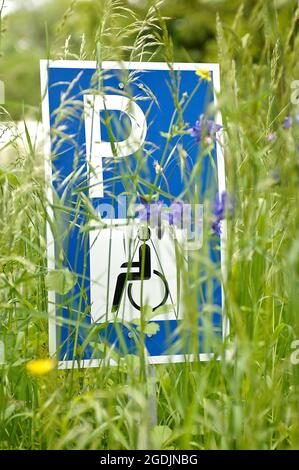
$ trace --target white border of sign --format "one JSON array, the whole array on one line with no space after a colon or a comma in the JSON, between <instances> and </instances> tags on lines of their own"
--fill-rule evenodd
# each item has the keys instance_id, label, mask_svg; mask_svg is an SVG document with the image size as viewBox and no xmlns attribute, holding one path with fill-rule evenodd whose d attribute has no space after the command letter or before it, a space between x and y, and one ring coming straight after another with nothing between
<instances>
[{"instance_id":1,"label":"white border of sign","mask_svg":"<svg viewBox=\"0 0 299 470\"><path fill-rule=\"evenodd\" d=\"M45 174L46 182L52 182L51 150L50 129L49 98L48 93L48 68L67 68L90 69L96 70L98 64L94 61L84 61L62 60L53 61L40 60L40 73L42 96L42 115L45 138L44 146L45 160ZM174 63L172 65L174 70L186 70L195 71L198 69L203 69L208 70L213 73L214 101L217 108L217 96L220 92L220 75L219 64L213 63ZM101 64L102 69L123 69L152 70L169 70L167 63L157 62L126 62L106 61ZM173 363L177 363L193 361L196 359L200 361L207 361L213 358L215 354L201 353L202 354L152 356L148 357L148 364ZM57 349L55 308L55 292L49 290L48 297L49 331L49 351L51 356L55 356ZM220 142L217 141L216 145L218 176L218 188L219 194L225 191L225 169L223 149L223 135L220 135ZM60 369L75 368L98 367L107 362L107 359L87 359L89 360L74 361L59 361L58 366ZM47 223L47 247L48 271L55 269L55 247L53 237L49 223ZM223 280L226 276L225 264L226 266L225 248L227 233L226 221L222 221L221 248L221 268ZM224 305L225 301L223 288L222 284L222 332L223 340L229 333L229 324L228 319L224 314ZM47 196L49 204L48 213L48 217L53 221L53 209L52 211L53 195L50 183L47 189ZM218 110L215 117L215 123L222 125L222 117L220 111ZM112 359L108 360L110 365L115 364Z\"/></svg>"}]
</instances>

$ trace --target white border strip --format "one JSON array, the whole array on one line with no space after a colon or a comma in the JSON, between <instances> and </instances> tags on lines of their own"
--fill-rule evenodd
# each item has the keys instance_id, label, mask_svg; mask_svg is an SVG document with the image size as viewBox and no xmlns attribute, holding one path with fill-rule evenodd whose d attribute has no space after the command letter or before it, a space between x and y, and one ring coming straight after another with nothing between
<instances>
[{"instance_id":1,"label":"white border strip","mask_svg":"<svg viewBox=\"0 0 299 470\"><path fill-rule=\"evenodd\" d=\"M221 132L217 140L216 145L218 180L218 189L220 197L222 193L226 191L225 171L224 144L223 132ZM221 223L221 233L220 237L221 249L221 271L223 280L225 281L227 276L226 269L226 253L227 231L227 223L225 219ZM222 333L223 341L229 334L230 328L228 318L224 313L225 299L225 295L222 281L221 285L222 297ZM217 69L213 73L214 95L214 102L216 109L218 106L218 99L217 94L220 94L220 68L217 63ZM222 126L222 115L218 108L215 118L216 123Z\"/></svg>"},{"instance_id":2,"label":"white border strip","mask_svg":"<svg viewBox=\"0 0 299 470\"><path fill-rule=\"evenodd\" d=\"M169 70L168 64L163 62L132 62L110 61L105 61L101 63L102 70L113 69L125 69L148 70ZM41 68L63 68L73 68L81 70L84 69L92 69L96 70L97 66L96 61L86 61L64 60L40 60ZM215 90L217 83L220 87L219 64L213 63L172 63L173 70L185 70L195 71L199 69L206 69L214 73L213 75ZM215 74L218 74L218 80L215 80Z\"/></svg>"},{"instance_id":3,"label":"white border strip","mask_svg":"<svg viewBox=\"0 0 299 470\"><path fill-rule=\"evenodd\" d=\"M196 355L195 354L189 355L174 355L152 356L147 356L147 363L150 365L156 365L166 363L170 364L190 362L194 362L197 360L201 362L208 361L214 358L214 354L203 353ZM106 360L105 358L101 359L89 359L78 361L61 361L57 364L59 369L82 368L95 368L101 366L117 366L118 364L115 360L111 359ZM121 359L125 361L125 358Z\"/></svg>"},{"instance_id":4,"label":"white border strip","mask_svg":"<svg viewBox=\"0 0 299 470\"><path fill-rule=\"evenodd\" d=\"M44 138L45 177L47 202L48 204L47 213L50 220L54 220L53 205L52 178L51 149L50 126L49 96L48 91L48 61L40 61L40 75L42 99L42 115ZM49 333L49 351L51 356L56 355L56 328L55 291L48 291L48 313L49 317L48 321ZM52 270L55 269L55 243L49 221L47 221L46 233L47 239L47 260L48 270Z\"/></svg>"},{"instance_id":5,"label":"white border strip","mask_svg":"<svg viewBox=\"0 0 299 470\"><path fill-rule=\"evenodd\" d=\"M88 61L58 60L56 61L40 60L40 70L42 97L42 115L45 138L44 148L45 156L45 175L47 187L47 196L50 207L48 214L49 218L53 221L53 212L52 208L53 200L53 195L51 186L52 180L51 150L50 129L49 97L48 90L48 68L72 68L80 70L85 69L89 69L96 70L98 64L94 61ZM173 70L195 71L199 69L206 69L213 73L214 99L215 106L217 106L217 96L220 92L220 75L219 64L213 63L172 63ZM103 70L111 69L115 70L119 69L154 70L169 70L168 64L160 62L128 62L106 61L101 64ZM180 363L198 360L201 361L207 361L214 357L214 354L202 353L201 354L181 355L148 356L148 364ZM49 329L49 351L51 356L55 356L57 351L56 336L55 305L55 293L51 290L48 295ZM218 177L218 186L219 194L225 191L225 170L223 148L223 140L222 136L216 146ZM103 364L107 364L107 360L89 359L78 362L74 360L70 361L59 361L58 365L59 369L97 367ZM52 232L49 223L47 223L47 246L48 268L50 270L55 269L55 246ZM226 222L222 221L222 232L220 240L221 244L221 269L224 280L226 276L226 268L225 245L227 237ZM227 318L224 314L224 304L225 302L222 282L222 322L223 340L229 333L229 323ZM222 119L220 111L218 109L215 119L216 123L222 125ZM115 361L109 360L109 365L116 365Z\"/></svg>"}]
</instances>

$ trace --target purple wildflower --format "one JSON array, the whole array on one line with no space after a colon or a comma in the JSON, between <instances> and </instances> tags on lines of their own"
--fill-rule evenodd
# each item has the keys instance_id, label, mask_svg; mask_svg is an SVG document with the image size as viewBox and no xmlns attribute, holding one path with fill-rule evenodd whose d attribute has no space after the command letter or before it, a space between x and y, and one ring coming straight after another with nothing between
<instances>
[{"instance_id":1,"label":"purple wildflower","mask_svg":"<svg viewBox=\"0 0 299 470\"><path fill-rule=\"evenodd\" d=\"M200 119L196 121L194 126L188 130L189 134L193 137L194 137L197 143L201 143L202 137L211 138L213 139L216 133L222 129L222 126L218 124L211 120L205 118L205 117L202 113L199 118Z\"/></svg>"},{"instance_id":2,"label":"purple wildflower","mask_svg":"<svg viewBox=\"0 0 299 470\"><path fill-rule=\"evenodd\" d=\"M289 129L292 126L293 120L291 116L286 116L288 117L285 117L283 124L283 128L285 129Z\"/></svg>"},{"instance_id":3,"label":"purple wildflower","mask_svg":"<svg viewBox=\"0 0 299 470\"><path fill-rule=\"evenodd\" d=\"M214 205L214 215L221 220L224 218L225 204L227 197L226 191L225 193L224 191L221 195L220 199L218 194L217 193Z\"/></svg>"},{"instance_id":4,"label":"purple wildflower","mask_svg":"<svg viewBox=\"0 0 299 470\"><path fill-rule=\"evenodd\" d=\"M267 137L267 141L270 142L275 142L277 139L277 134L274 132L272 132L268 134Z\"/></svg>"},{"instance_id":5,"label":"purple wildflower","mask_svg":"<svg viewBox=\"0 0 299 470\"><path fill-rule=\"evenodd\" d=\"M142 204L138 209L138 215L140 220L149 224L153 227L161 227L162 222L167 222L170 226L182 227L183 223L184 207L183 201L176 201L172 203L170 207L166 211L167 207L161 201L150 203L144 198L140 196L140 200ZM165 212L162 210L165 209Z\"/></svg>"},{"instance_id":6,"label":"purple wildflower","mask_svg":"<svg viewBox=\"0 0 299 470\"><path fill-rule=\"evenodd\" d=\"M144 222L149 222L150 218L150 214L151 210L150 205L146 199L141 196L139 196L140 200L142 205L138 210L139 219Z\"/></svg>"},{"instance_id":7,"label":"purple wildflower","mask_svg":"<svg viewBox=\"0 0 299 470\"><path fill-rule=\"evenodd\" d=\"M220 236L221 234L221 221L217 219L214 222L213 220L212 226L212 230L215 235Z\"/></svg>"},{"instance_id":8,"label":"purple wildflower","mask_svg":"<svg viewBox=\"0 0 299 470\"><path fill-rule=\"evenodd\" d=\"M176 201L170 206L169 217L169 224L173 226L182 227L183 221L183 213L184 205L183 201Z\"/></svg>"},{"instance_id":9,"label":"purple wildflower","mask_svg":"<svg viewBox=\"0 0 299 470\"><path fill-rule=\"evenodd\" d=\"M213 213L215 217L212 226L212 230L218 237L221 233L221 221L225 219L226 215L232 217L234 213L235 208L235 204L233 199L226 192L222 192L221 196L217 193L215 200Z\"/></svg>"},{"instance_id":10,"label":"purple wildflower","mask_svg":"<svg viewBox=\"0 0 299 470\"><path fill-rule=\"evenodd\" d=\"M270 176L273 181L275 184L279 184L281 181L281 172L279 168L276 168L271 171L270 172Z\"/></svg>"},{"instance_id":11,"label":"purple wildflower","mask_svg":"<svg viewBox=\"0 0 299 470\"><path fill-rule=\"evenodd\" d=\"M140 220L144 222L150 223L152 225L160 225L161 223L163 204L161 201L150 203L144 198L140 195L140 200L142 204L141 208L138 211Z\"/></svg>"}]
</instances>

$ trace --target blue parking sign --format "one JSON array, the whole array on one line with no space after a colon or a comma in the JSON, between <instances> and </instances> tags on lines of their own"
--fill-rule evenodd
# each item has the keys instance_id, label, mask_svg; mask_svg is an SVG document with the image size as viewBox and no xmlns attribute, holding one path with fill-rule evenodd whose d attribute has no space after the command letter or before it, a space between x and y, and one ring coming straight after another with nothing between
<instances>
[{"instance_id":1,"label":"blue parking sign","mask_svg":"<svg viewBox=\"0 0 299 470\"><path fill-rule=\"evenodd\" d=\"M183 326L189 313L184 292L184 278L193 265L194 254L203 250L205 201L214 201L217 194L221 195L225 188L224 165L220 137L204 131L205 117L211 115L219 92L219 68L217 64L182 64L105 62L101 64L85 61L41 61L41 80L43 99L43 121L45 129L46 177L48 184L49 220L47 232L49 273L59 285L49 288L49 337L50 353L58 358L60 367L70 367L78 364L83 367L95 367L108 358L114 360L127 354L145 354L149 363L180 362L193 359L207 360L214 353L205 339L204 319L202 314L209 303L209 321L216 338L223 338L228 330L222 314L223 301L221 274L223 270L223 241L225 226L208 239L208 254L215 273L210 281L202 268L198 273L201 283L197 293L196 320L197 344L187 339L194 334ZM214 127L220 130L221 116L217 111ZM202 152L204 138L206 153Z\"/></svg>"}]
</instances>

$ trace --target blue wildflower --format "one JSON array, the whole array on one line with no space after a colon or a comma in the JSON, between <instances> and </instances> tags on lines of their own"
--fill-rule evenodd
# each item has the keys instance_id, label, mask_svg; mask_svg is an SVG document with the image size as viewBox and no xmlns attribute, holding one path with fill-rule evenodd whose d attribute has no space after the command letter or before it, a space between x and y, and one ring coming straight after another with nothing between
<instances>
[{"instance_id":1,"label":"blue wildflower","mask_svg":"<svg viewBox=\"0 0 299 470\"><path fill-rule=\"evenodd\" d=\"M169 214L169 224L173 226L182 227L183 223L183 211L184 203L181 201L176 201L171 205L170 210L168 216Z\"/></svg>"},{"instance_id":2,"label":"blue wildflower","mask_svg":"<svg viewBox=\"0 0 299 470\"><path fill-rule=\"evenodd\" d=\"M188 130L189 134L193 137L194 137L197 143L199 143L202 139L204 137L206 138L208 143L211 143L213 138L215 137L215 134L223 128L222 126L218 124L211 120L205 118L205 117L202 113L199 118L200 119L196 121L194 126Z\"/></svg>"},{"instance_id":3,"label":"blue wildflower","mask_svg":"<svg viewBox=\"0 0 299 470\"><path fill-rule=\"evenodd\" d=\"M271 171L270 172L270 176L273 181L273 183L278 184L281 182L281 172L279 168L276 168Z\"/></svg>"},{"instance_id":4,"label":"blue wildflower","mask_svg":"<svg viewBox=\"0 0 299 470\"><path fill-rule=\"evenodd\" d=\"M175 227L182 228L184 221L183 219L184 215L184 205L183 201L174 201L168 209L161 201L150 203L144 198L140 196L140 200L143 206L137 208L138 216L140 221L148 223L152 228L156 227L157 229L162 230L162 226L163 222Z\"/></svg>"},{"instance_id":5,"label":"blue wildflower","mask_svg":"<svg viewBox=\"0 0 299 470\"><path fill-rule=\"evenodd\" d=\"M221 195L220 199L218 194L217 193L214 205L214 215L221 220L224 218L225 204L227 197L226 191L225 193L224 191Z\"/></svg>"},{"instance_id":6,"label":"blue wildflower","mask_svg":"<svg viewBox=\"0 0 299 470\"><path fill-rule=\"evenodd\" d=\"M267 137L267 141L270 142L275 142L277 139L277 134L274 132L272 132L268 134Z\"/></svg>"},{"instance_id":7,"label":"blue wildflower","mask_svg":"<svg viewBox=\"0 0 299 470\"><path fill-rule=\"evenodd\" d=\"M220 236L221 234L221 221L217 219L214 222L213 220L212 226L212 230L215 235Z\"/></svg>"},{"instance_id":8,"label":"blue wildflower","mask_svg":"<svg viewBox=\"0 0 299 470\"><path fill-rule=\"evenodd\" d=\"M139 218L142 222L149 222L150 218L150 214L151 210L150 209L150 205L146 199L141 196L139 196L142 206L138 208L138 212Z\"/></svg>"},{"instance_id":9,"label":"blue wildflower","mask_svg":"<svg viewBox=\"0 0 299 470\"><path fill-rule=\"evenodd\" d=\"M155 202L151 204L144 198L140 197L142 204L142 208L138 210L139 215L139 219L143 222L145 222L151 226L152 228L156 228L158 238L161 239L163 235L162 222L162 214L163 204L161 201Z\"/></svg>"},{"instance_id":10,"label":"blue wildflower","mask_svg":"<svg viewBox=\"0 0 299 470\"><path fill-rule=\"evenodd\" d=\"M292 126L293 120L291 116L286 116L288 117L285 117L283 124L283 128L285 129L289 129Z\"/></svg>"},{"instance_id":11,"label":"blue wildflower","mask_svg":"<svg viewBox=\"0 0 299 470\"><path fill-rule=\"evenodd\" d=\"M139 215L139 219L144 222L151 223L151 225L159 225L161 222L163 203L160 201L152 203L149 203L144 197L140 196L140 200L142 204L142 206L138 211Z\"/></svg>"},{"instance_id":12,"label":"blue wildflower","mask_svg":"<svg viewBox=\"0 0 299 470\"><path fill-rule=\"evenodd\" d=\"M213 213L215 217L212 225L212 229L213 233L219 236L221 233L221 221L225 219L226 216L232 217L234 213L235 209L235 204L233 199L224 191L219 198L218 192L216 195Z\"/></svg>"}]
</instances>

